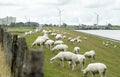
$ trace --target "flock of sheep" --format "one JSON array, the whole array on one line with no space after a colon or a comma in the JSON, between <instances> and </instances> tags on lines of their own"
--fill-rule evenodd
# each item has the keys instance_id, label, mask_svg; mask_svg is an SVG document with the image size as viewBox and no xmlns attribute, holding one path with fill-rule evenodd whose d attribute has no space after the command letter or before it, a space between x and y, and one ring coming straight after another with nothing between
<instances>
[{"instance_id":1,"label":"flock of sheep","mask_svg":"<svg viewBox=\"0 0 120 77\"><path fill-rule=\"evenodd\" d=\"M106 76L105 72L106 74L106 69L107 69L106 65L102 63L92 63L88 64L86 68L84 69L85 64L86 62L86 58L92 58L92 62L96 61L95 60L95 51L93 50L89 50L91 51L86 52L83 54L79 54L80 50L80 47L76 46L77 47L74 47L73 51L68 51L68 47L69 49L68 45L65 44L63 40L63 39L67 39L70 43L75 44L73 43L78 43L82 42L81 38L80 36L76 37L77 38L69 37L66 35L70 33L64 32L60 33L60 31L58 30L42 30L42 34L43 34L42 36L38 36L34 42L33 42L31 46L32 46L32 47L36 45L41 47L41 49L43 49L43 45L44 46L52 51L53 54L56 50L58 52L57 55L53 56L50 60L50 63L52 63L56 61L56 60L60 60L61 62L61 66L64 67L64 62L68 62L68 66L69 64L72 68L72 70L76 70L77 65L80 64L81 66L81 70L84 76L84 77L88 77L87 76L88 73L92 73L93 77L96 75L94 74L100 74L100 77L104 77ZM49 35L54 37L55 39L55 41L49 38ZM82 39L85 40L87 40L87 37L83 37Z\"/></svg>"}]
</instances>

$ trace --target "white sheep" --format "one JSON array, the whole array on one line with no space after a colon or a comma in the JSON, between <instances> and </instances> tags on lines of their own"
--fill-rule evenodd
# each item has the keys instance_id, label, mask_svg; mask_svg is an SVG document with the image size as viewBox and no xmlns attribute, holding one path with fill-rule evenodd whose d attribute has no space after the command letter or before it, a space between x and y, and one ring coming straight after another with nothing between
<instances>
[{"instance_id":1,"label":"white sheep","mask_svg":"<svg viewBox=\"0 0 120 77\"><path fill-rule=\"evenodd\" d=\"M51 48L54 44L54 41L50 39L46 41L45 44L50 50Z\"/></svg>"},{"instance_id":2,"label":"white sheep","mask_svg":"<svg viewBox=\"0 0 120 77\"><path fill-rule=\"evenodd\" d=\"M74 44L77 40L75 39L77 38L74 38L69 41Z\"/></svg>"},{"instance_id":3,"label":"white sheep","mask_svg":"<svg viewBox=\"0 0 120 77\"><path fill-rule=\"evenodd\" d=\"M88 64L88 66L83 70L82 70L84 77L87 77L87 75L89 72L92 73L92 77L96 76L95 75L95 74L99 74L100 76L101 77L106 77L106 70L107 68L105 64L101 63L90 63L92 64Z\"/></svg>"},{"instance_id":4,"label":"white sheep","mask_svg":"<svg viewBox=\"0 0 120 77\"><path fill-rule=\"evenodd\" d=\"M62 44L65 43L61 40L58 40L54 42L54 45Z\"/></svg>"},{"instance_id":5,"label":"white sheep","mask_svg":"<svg viewBox=\"0 0 120 77\"><path fill-rule=\"evenodd\" d=\"M75 70L76 63L74 62L79 58L76 56L77 55L71 52L67 51L65 52L59 52L57 55L50 59L50 63L52 63L57 60L60 60L61 62L62 67L64 67L64 61L71 61L72 63L72 70Z\"/></svg>"},{"instance_id":6,"label":"white sheep","mask_svg":"<svg viewBox=\"0 0 120 77\"><path fill-rule=\"evenodd\" d=\"M77 67L78 64L80 64L82 68L80 69L83 70L86 60L85 56L84 55L76 54L77 58L75 61ZM70 60L69 64L71 65L72 63Z\"/></svg>"},{"instance_id":7,"label":"white sheep","mask_svg":"<svg viewBox=\"0 0 120 77\"><path fill-rule=\"evenodd\" d=\"M32 43L32 47L36 45L37 45L41 46L41 50L42 49L45 42L46 41L50 38L43 36L38 36L36 40Z\"/></svg>"},{"instance_id":8,"label":"white sheep","mask_svg":"<svg viewBox=\"0 0 120 77\"><path fill-rule=\"evenodd\" d=\"M78 54L80 50L80 48L78 47L74 47L73 53Z\"/></svg>"},{"instance_id":9,"label":"white sheep","mask_svg":"<svg viewBox=\"0 0 120 77\"><path fill-rule=\"evenodd\" d=\"M29 31L24 33L26 34L24 35L28 35L33 33L33 31Z\"/></svg>"},{"instance_id":10,"label":"white sheep","mask_svg":"<svg viewBox=\"0 0 120 77\"><path fill-rule=\"evenodd\" d=\"M69 41L73 38L71 37L69 37L68 40Z\"/></svg>"},{"instance_id":11,"label":"white sheep","mask_svg":"<svg viewBox=\"0 0 120 77\"><path fill-rule=\"evenodd\" d=\"M54 37L58 40L62 39L62 35L60 34L58 34Z\"/></svg>"},{"instance_id":12,"label":"white sheep","mask_svg":"<svg viewBox=\"0 0 120 77\"><path fill-rule=\"evenodd\" d=\"M78 40L75 42L79 43L83 41L81 39L76 39Z\"/></svg>"},{"instance_id":13,"label":"white sheep","mask_svg":"<svg viewBox=\"0 0 120 77\"><path fill-rule=\"evenodd\" d=\"M54 52L56 50L62 51L66 51L68 48L69 47L65 44L60 44L58 45L57 45L52 48L52 52Z\"/></svg>"},{"instance_id":14,"label":"white sheep","mask_svg":"<svg viewBox=\"0 0 120 77\"><path fill-rule=\"evenodd\" d=\"M56 36L58 34L53 32L49 35L54 36Z\"/></svg>"},{"instance_id":15,"label":"white sheep","mask_svg":"<svg viewBox=\"0 0 120 77\"><path fill-rule=\"evenodd\" d=\"M118 45L114 45L113 48L116 48L117 46Z\"/></svg>"},{"instance_id":16,"label":"white sheep","mask_svg":"<svg viewBox=\"0 0 120 77\"><path fill-rule=\"evenodd\" d=\"M65 39L67 37L65 35L61 38Z\"/></svg>"},{"instance_id":17,"label":"white sheep","mask_svg":"<svg viewBox=\"0 0 120 77\"><path fill-rule=\"evenodd\" d=\"M94 50L90 50L90 51L84 53L84 56L88 58L93 58L91 59L95 60L95 51Z\"/></svg>"},{"instance_id":18,"label":"white sheep","mask_svg":"<svg viewBox=\"0 0 120 77\"><path fill-rule=\"evenodd\" d=\"M87 40L87 37L83 37L84 40Z\"/></svg>"}]
</instances>

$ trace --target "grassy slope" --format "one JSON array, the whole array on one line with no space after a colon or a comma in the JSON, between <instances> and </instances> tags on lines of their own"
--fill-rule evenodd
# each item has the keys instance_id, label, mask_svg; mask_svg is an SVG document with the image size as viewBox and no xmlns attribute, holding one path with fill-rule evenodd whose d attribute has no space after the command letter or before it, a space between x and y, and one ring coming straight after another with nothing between
<instances>
[{"instance_id":1,"label":"grassy slope","mask_svg":"<svg viewBox=\"0 0 120 77\"><path fill-rule=\"evenodd\" d=\"M75 46L79 46L81 49L80 53L83 54L83 53L92 49L94 49L96 52L96 62L102 62L106 64L108 69L107 70L107 77L120 77L120 67L119 63L120 65L120 59L119 61L120 55L120 43L111 42L113 43L110 46L106 47L105 48L102 44L103 41L107 41L108 40L102 39L101 38L91 35L90 35L83 33L73 31L64 29L62 28L53 28L55 29L59 29L61 33L62 32L65 32L70 33L66 36L78 37L77 36L88 37L88 39L87 40L83 40L79 45L76 44L72 44L70 43L66 40L64 40L65 44L67 44L69 46L69 50L72 51ZM44 67L45 77L81 77L82 75L80 68L82 67L78 66L78 69L76 71L72 71L70 67L69 67L66 63L64 68L60 67L59 62L59 61L54 62L56 63L50 64L49 61L51 57L52 57L57 53L52 54L51 51L45 48L44 49ZM42 35L39 33L35 34L34 34L26 36L26 39L29 47L30 47L32 43L36 38L38 35ZM90 60L87 59L86 67L90 62ZM117 45L117 48L113 48L113 45ZM89 73L88 77L92 76ZM50 36L51 40L52 39L54 38ZM96 77L99 77L99 75L96 75ZM46 28L49 29L53 29L51 28Z\"/></svg>"},{"instance_id":2,"label":"grassy slope","mask_svg":"<svg viewBox=\"0 0 120 77\"><path fill-rule=\"evenodd\" d=\"M5 56L4 51L3 53L1 46L1 42L0 45L0 68L1 72L0 73L0 77L10 77L11 76L10 69L7 63L6 62Z\"/></svg>"}]
</instances>

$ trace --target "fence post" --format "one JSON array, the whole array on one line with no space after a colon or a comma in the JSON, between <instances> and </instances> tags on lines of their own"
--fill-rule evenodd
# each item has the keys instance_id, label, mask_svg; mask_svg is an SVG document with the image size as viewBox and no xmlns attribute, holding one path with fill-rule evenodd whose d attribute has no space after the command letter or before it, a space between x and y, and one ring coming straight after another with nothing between
<instances>
[{"instance_id":1,"label":"fence post","mask_svg":"<svg viewBox=\"0 0 120 77\"><path fill-rule=\"evenodd\" d=\"M24 76L22 77L43 77L44 76L43 69L43 52L39 50L30 50L27 57L26 63L24 64L23 73L24 71Z\"/></svg>"},{"instance_id":2,"label":"fence post","mask_svg":"<svg viewBox=\"0 0 120 77\"><path fill-rule=\"evenodd\" d=\"M22 77L22 71L23 67L22 69L26 55L27 51L28 51L26 42L25 38L18 38L18 50L16 56L17 54L16 63L16 67L15 71L16 69L15 73L15 77Z\"/></svg>"},{"instance_id":3,"label":"fence post","mask_svg":"<svg viewBox=\"0 0 120 77\"><path fill-rule=\"evenodd\" d=\"M12 44L12 61L11 68L11 72L13 76L14 77L15 77L15 71L16 65L16 61L18 50L18 42L17 44L18 40L18 35L13 35Z\"/></svg>"},{"instance_id":4,"label":"fence post","mask_svg":"<svg viewBox=\"0 0 120 77\"><path fill-rule=\"evenodd\" d=\"M3 32L4 32L3 28L0 27L0 42L2 42L2 48L3 46Z\"/></svg>"},{"instance_id":5,"label":"fence post","mask_svg":"<svg viewBox=\"0 0 120 77\"><path fill-rule=\"evenodd\" d=\"M10 67L11 65L12 53L11 51L12 47L12 37L10 33L8 32L3 32L3 49L5 53L6 59L9 65Z\"/></svg>"}]
</instances>

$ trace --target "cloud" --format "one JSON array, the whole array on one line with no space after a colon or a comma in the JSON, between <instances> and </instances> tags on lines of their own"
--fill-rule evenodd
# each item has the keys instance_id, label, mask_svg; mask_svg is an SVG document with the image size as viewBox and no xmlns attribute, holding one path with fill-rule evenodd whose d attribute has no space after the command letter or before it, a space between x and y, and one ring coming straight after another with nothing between
<instances>
[{"instance_id":1,"label":"cloud","mask_svg":"<svg viewBox=\"0 0 120 77\"><path fill-rule=\"evenodd\" d=\"M12 3L0 3L0 6L16 6L16 4Z\"/></svg>"},{"instance_id":2,"label":"cloud","mask_svg":"<svg viewBox=\"0 0 120 77\"><path fill-rule=\"evenodd\" d=\"M103 0L105 1L99 0L89 0L91 1L87 0L83 0L81 1L83 6L83 7L90 8L98 8L105 7L113 5L115 1L113 0Z\"/></svg>"},{"instance_id":3,"label":"cloud","mask_svg":"<svg viewBox=\"0 0 120 77\"><path fill-rule=\"evenodd\" d=\"M68 24L79 24L77 23L84 24L92 24L96 23L96 17L95 13L99 14L99 22L100 24L104 24L108 21L109 21L115 24L115 23L120 24L119 19L120 21L119 13L120 15L120 0L103 0L105 1L99 0L0 0L0 8L1 10L0 17L11 16L17 17L17 21L28 21L25 18L25 16L32 21L36 21L40 23L46 23L51 24L49 23L55 24L59 24L59 15L58 11L56 7L57 7L62 10L62 22L64 22Z\"/></svg>"}]
</instances>

